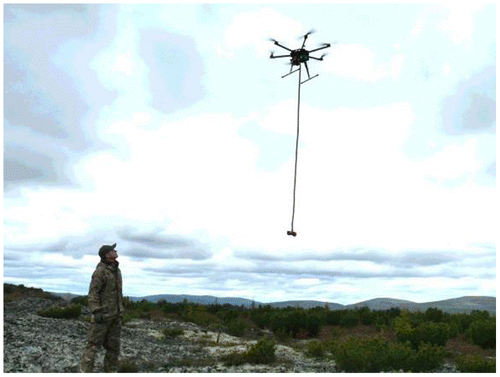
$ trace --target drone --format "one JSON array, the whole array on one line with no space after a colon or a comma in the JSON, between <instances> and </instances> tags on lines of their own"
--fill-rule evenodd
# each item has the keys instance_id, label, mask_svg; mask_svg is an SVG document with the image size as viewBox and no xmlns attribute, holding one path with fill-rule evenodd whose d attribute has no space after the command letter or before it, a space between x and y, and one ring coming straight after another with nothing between
<instances>
[{"instance_id":1,"label":"drone","mask_svg":"<svg viewBox=\"0 0 500 377\"><path fill-rule=\"evenodd\" d=\"M304 48L308 36L314 32L314 29L304 35L302 45L299 49L293 50L281 44L276 40L271 38L270 40L276 45L291 52L287 55L274 55L274 52L271 52L270 59L288 57L290 58L290 72L282 77L283 78L293 73L298 71L300 68L300 64L304 63L307 73L308 79L300 83L302 84L318 76L318 74L312 77L310 76L309 69L307 63L308 59L313 59L317 60L322 61L326 54L324 54L320 57L315 57L309 54L332 46L328 43L323 43L321 47L314 49L309 51ZM292 72L294 66L299 66L299 68Z\"/></svg>"},{"instance_id":2,"label":"drone","mask_svg":"<svg viewBox=\"0 0 500 377\"><path fill-rule=\"evenodd\" d=\"M288 55L275 55L272 51L270 57L271 59L289 57L290 59L290 72L281 77L283 78L295 72L299 71L298 90L298 100L297 123L297 135L296 139L295 162L294 187L293 188L293 204L291 224L291 230L286 234L294 237L298 234L293 229L295 213L296 184L297 178L298 143L299 137L299 124L300 102L300 89L302 84L318 76L317 74L311 78L307 62L311 59L322 61L326 54L324 54L320 57L311 56L310 53L318 51L332 46L328 43L323 43L322 46L312 50L305 50L305 44L308 36L315 31L313 29L304 35L302 46L298 49L293 50L281 44L276 40L271 38L270 41L274 42L274 44L290 52ZM304 64L308 77L305 81L301 81L301 64ZM294 66L298 66L297 70L293 70Z\"/></svg>"}]
</instances>

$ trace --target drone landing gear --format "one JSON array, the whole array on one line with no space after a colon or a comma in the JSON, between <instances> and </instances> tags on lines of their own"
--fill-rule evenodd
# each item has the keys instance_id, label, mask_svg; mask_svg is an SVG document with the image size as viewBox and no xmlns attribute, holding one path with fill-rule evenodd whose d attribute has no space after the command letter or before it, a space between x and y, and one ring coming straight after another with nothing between
<instances>
[{"instance_id":1,"label":"drone landing gear","mask_svg":"<svg viewBox=\"0 0 500 377\"><path fill-rule=\"evenodd\" d=\"M302 82L301 83L301 84L305 84L304 83L311 80L319 75L319 74L314 75L316 76L310 77L306 80Z\"/></svg>"},{"instance_id":2,"label":"drone landing gear","mask_svg":"<svg viewBox=\"0 0 500 377\"><path fill-rule=\"evenodd\" d=\"M296 232L292 231L287 231L287 235L291 235L295 237L297 234Z\"/></svg>"}]
</instances>

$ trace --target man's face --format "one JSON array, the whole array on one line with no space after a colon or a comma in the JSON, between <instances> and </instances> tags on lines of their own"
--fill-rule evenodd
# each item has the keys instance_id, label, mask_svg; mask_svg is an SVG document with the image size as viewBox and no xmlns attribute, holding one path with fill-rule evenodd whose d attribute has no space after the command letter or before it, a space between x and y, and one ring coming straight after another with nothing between
<instances>
[{"instance_id":1,"label":"man's face","mask_svg":"<svg viewBox=\"0 0 500 377\"><path fill-rule=\"evenodd\" d=\"M107 261L112 262L116 262L116 258L118 257L118 254L116 250L113 250L106 253L106 257Z\"/></svg>"}]
</instances>

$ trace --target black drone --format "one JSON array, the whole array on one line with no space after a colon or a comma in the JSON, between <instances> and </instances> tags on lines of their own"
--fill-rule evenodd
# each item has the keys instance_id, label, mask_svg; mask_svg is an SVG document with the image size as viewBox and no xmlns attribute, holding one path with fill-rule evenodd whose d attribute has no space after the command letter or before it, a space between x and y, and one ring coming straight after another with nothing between
<instances>
[{"instance_id":1,"label":"black drone","mask_svg":"<svg viewBox=\"0 0 500 377\"><path fill-rule=\"evenodd\" d=\"M305 34L303 38L304 38L301 48L294 50L284 46L274 39L270 39L276 45L291 52L287 55L280 55L276 56L272 52L269 58L277 58L290 57L290 72L281 77L283 78L295 72L299 71L298 88L298 99L297 122L297 131L295 155L295 171L294 176L293 199L293 204L291 226L291 230L287 231L287 235L296 236L297 234L293 229L295 213L296 185L297 177L298 144L299 136L299 123L300 101L300 89L302 84L318 76L318 74L312 77L310 76L307 62L310 58L321 61L326 54L323 54L320 58L311 56L310 53L330 47L330 43L325 43L320 47L309 51L304 48L308 35L314 32L313 30ZM301 82L301 64L304 63L308 77L305 81ZM298 66L298 68L292 72L294 66Z\"/></svg>"},{"instance_id":2,"label":"black drone","mask_svg":"<svg viewBox=\"0 0 500 377\"><path fill-rule=\"evenodd\" d=\"M317 76L310 77L309 71L308 67L307 62L310 58L313 59L322 61L325 54L318 58L319 57L310 56L310 53L318 51L332 46L328 43L323 43L322 47L317 48L309 51L304 48L308 35L312 34L315 31L311 30L303 36L304 39L301 48L294 50L284 46L274 39L270 39L276 45L291 52L287 55L276 55L272 52L269 58L277 58L290 57L290 72L282 77L285 77L292 73L296 72L298 69L292 72L293 66L299 66L299 69L302 62L305 65L308 77L303 83Z\"/></svg>"}]
</instances>

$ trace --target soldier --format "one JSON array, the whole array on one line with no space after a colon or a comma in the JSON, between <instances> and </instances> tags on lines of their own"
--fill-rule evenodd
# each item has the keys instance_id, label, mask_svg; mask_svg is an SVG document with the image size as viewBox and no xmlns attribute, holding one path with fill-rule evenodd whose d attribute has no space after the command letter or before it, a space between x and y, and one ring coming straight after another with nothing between
<instances>
[{"instance_id":1,"label":"soldier","mask_svg":"<svg viewBox=\"0 0 500 377\"><path fill-rule=\"evenodd\" d=\"M88 305L92 314L90 322L90 327L88 337L88 342L81 361L81 372L93 372L96 351L97 352L102 345L106 351L104 362L104 368L105 372L117 372L120 349L121 313L123 313L122 294L122 279L119 264L116 260L117 256L116 243L112 245L104 245L100 248L99 253L101 260L98 264L91 280L88 297Z\"/></svg>"}]
</instances>

